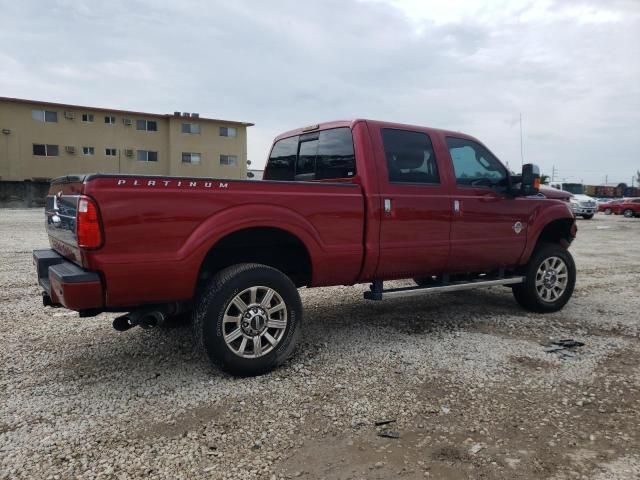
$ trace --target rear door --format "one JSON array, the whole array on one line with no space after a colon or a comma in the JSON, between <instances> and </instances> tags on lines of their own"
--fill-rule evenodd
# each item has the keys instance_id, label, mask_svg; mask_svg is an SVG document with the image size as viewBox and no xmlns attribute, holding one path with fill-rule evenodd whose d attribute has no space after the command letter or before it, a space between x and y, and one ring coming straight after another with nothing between
<instances>
[{"instance_id":1,"label":"rear door","mask_svg":"<svg viewBox=\"0 0 640 480\"><path fill-rule=\"evenodd\" d=\"M425 131L385 127L372 131L373 140L378 152L384 152L384 159L378 162L380 199L382 210L380 230L380 253L376 277L385 279L414 277L440 273L445 270L449 256L449 242L451 211L448 189L441 175L443 159L436 158L431 136Z\"/></svg>"},{"instance_id":2,"label":"rear door","mask_svg":"<svg viewBox=\"0 0 640 480\"><path fill-rule=\"evenodd\" d=\"M480 272L497 268L517 265L526 244L527 232L527 221L535 202L529 201L525 198L514 198L507 194L508 171L488 149L479 143L470 139L447 136L446 141L455 177L455 185L452 191L453 218L451 232L451 259L449 272Z\"/></svg>"}]
</instances>

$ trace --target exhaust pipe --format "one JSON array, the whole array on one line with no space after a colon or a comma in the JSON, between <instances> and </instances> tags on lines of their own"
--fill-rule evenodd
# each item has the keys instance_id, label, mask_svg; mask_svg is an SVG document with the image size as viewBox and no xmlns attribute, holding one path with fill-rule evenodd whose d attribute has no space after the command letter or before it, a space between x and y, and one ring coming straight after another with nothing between
<instances>
[{"instance_id":1,"label":"exhaust pipe","mask_svg":"<svg viewBox=\"0 0 640 480\"><path fill-rule=\"evenodd\" d=\"M113 322L113 328L118 331L126 331L133 327L138 326L147 329L164 324L167 318L167 311L163 310L142 310L138 311L134 311L116 318Z\"/></svg>"}]
</instances>

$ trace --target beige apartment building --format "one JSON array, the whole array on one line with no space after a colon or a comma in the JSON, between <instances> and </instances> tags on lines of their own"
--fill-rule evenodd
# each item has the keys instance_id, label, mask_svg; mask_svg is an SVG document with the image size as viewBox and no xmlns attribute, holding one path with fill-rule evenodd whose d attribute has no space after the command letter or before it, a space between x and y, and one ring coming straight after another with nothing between
<instances>
[{"instance_id":1,"label":"beige apartment building","mask_svg":"<svg viewBox=\"0 0 640 480\"><path fill-rule=\"evenodd\" d=\"M175 112L171 114L157 114L0 97L0 180L45 180L69 174L100 172L223 178L247 178L247 129L252 123L204 118L195 113Z\"/></svg>"}]
</instances>

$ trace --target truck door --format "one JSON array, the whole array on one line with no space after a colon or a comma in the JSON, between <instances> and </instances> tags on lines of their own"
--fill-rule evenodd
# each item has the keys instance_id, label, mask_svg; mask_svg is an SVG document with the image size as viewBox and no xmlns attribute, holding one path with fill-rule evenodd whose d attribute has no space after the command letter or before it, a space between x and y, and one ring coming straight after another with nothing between
<instances>
[{"instance_id":1,"label":"truck door","mask_svg":"<svg viewBox=\"0 0 640 480\"><path fill-rule=\"evenodd\" d=\"M440 176L442 160L436 158L431 138L427 132L390 128L381 128L373 132L372 138L377 152L384 152L384 159L379 158L379 189L382 208L380 230L380 251L376 277L385 279L414 277L440 273L445 270L449 256L449 242L451 215L450 201L446 185Z\"/></svg>"},{"instance_id":2,"label":"truck door","mask_svg":"<svg viewBox=\"0 0 640 480\"><path fill-rule=\"evenodd\" d=\"M524 198L513 198L507 194L508 175L506 169L486 147L470 139L447 136L446 141L452 164L452 170L455 175L455 185L452 191L453 216L451 234L451 259L449 271L456 272L478 272L516 265L526 245L527 231L527 221L534 203Z\"/></svg>"}]
</instances>

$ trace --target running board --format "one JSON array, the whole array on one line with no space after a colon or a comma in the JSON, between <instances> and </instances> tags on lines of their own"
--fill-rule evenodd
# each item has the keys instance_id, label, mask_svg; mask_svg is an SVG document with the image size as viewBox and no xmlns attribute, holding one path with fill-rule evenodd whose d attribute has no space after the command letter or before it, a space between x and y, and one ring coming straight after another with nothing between
<instances>
[{"instance_id":1,"label":"running board","mask_svg":"<svg viewBox=\"0 0 640 480\"><path fill-rule=\"evenodd\" d=\"M416 296L435 293L467 290L484 287L519 284L525 281L524 275L515 277L487 280L479 280L468 282L454 282L444 285L440 285L425 287L418 286L390 289L386 290L382 289L382 282L374 282L371 287L371 290L364 293L364 298L370 300L382 300L386 299Z\"/></svg>"}]
</instances>

